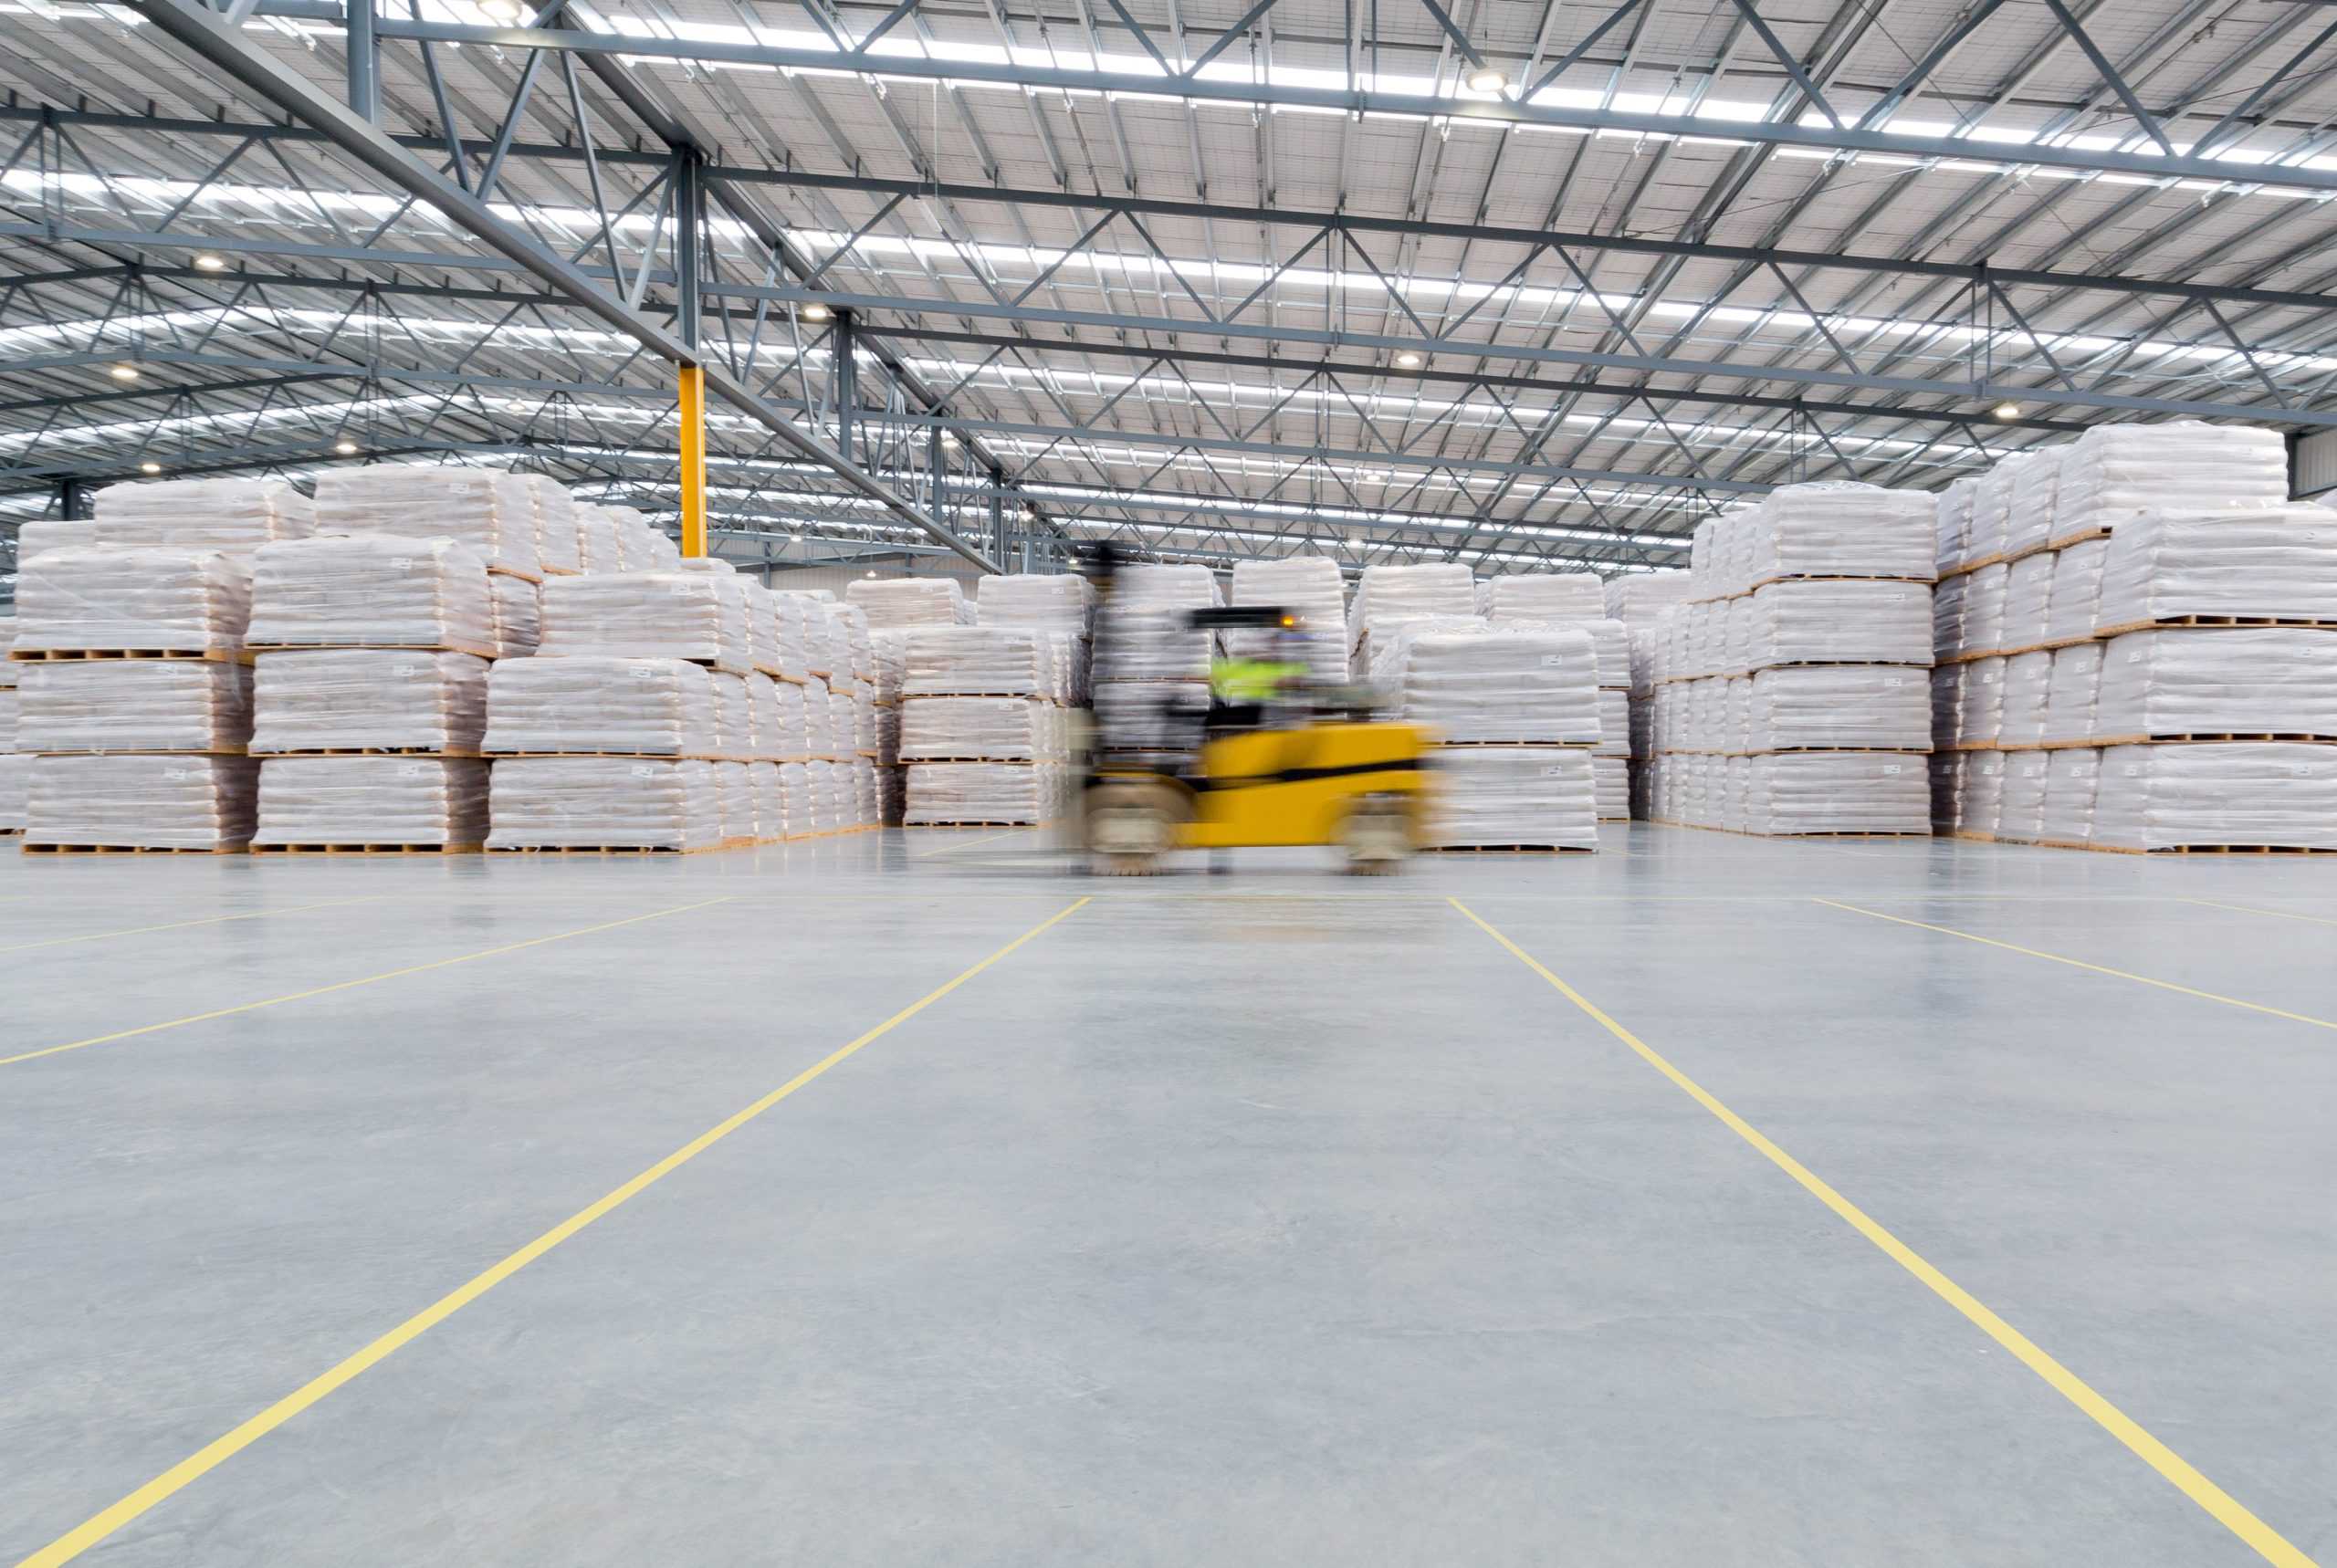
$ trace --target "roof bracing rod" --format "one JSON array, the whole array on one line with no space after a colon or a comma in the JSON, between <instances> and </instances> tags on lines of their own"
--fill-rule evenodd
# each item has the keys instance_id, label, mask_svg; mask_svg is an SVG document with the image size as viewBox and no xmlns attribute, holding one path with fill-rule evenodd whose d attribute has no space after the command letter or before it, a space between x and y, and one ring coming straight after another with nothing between
<instances>
[{"instance_id":1,"label":"roof bracing rod","mask_svg":"<svg viewBox=\"0 0 2337 1568\"><path fill-rule=\"evenodd\" d=\"M582 269L550 251L495 213L487 203L443 178L372 125L252 48L223 17L179 0L130 0L135 9L161 32L241 86L314 130L375 174L407 192L593 317L677 367L698 366L707 392L762 424L785 444L986 571L999 570L972 545L767 403L682 339L607 292Z\"/></svg>"},{"instance_id":2,"label":"roof bracing rod","mask_svg":"<svg viewBox=\"0 0 2337 1568\"><path fill-rule=\"evenodd\" d=\"M2337 169L2031 141L2016 143L1779 120L1743 120L1560 104L1463 99L1425 94L1353 90L1223 75L1202 77L1046 67L1026 61L932 57L903 52L802 48L559 29L454 25L384 18L377 26L381 37L744 65L828 73L854 72L923 81L974 81L1032 90L1318 109L1438 120L1466 120L1688 140L1707 144L1761 144L1948 160L2007 167L2029 166L2328 192L2337 191Z\"/></svg>"}]
</instances>

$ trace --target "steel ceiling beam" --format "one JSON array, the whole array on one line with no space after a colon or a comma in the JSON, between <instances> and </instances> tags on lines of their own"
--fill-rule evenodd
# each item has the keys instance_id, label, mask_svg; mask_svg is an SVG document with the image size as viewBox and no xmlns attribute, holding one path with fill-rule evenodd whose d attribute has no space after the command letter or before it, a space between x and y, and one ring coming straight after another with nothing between
<instances>
[{"instance_id":1,"label":"steel ceiling beam","mask_svg":"<svg viewBox=\"0 0 2337 1568\"><path fill-rule=\"evenodd\" d=\"M769 429L786 444L986 571L998 569L975 547L780 413L678 336L603 289L586 271L549 250L494 212L487 202L442 177L367 120L252 48L226 19L181 0L131 0L136 10L161 33L246 89L311 128L377 176L414 196L597 319L676 366L697 365L711 393Z\"/></svg>"}]
</instances>

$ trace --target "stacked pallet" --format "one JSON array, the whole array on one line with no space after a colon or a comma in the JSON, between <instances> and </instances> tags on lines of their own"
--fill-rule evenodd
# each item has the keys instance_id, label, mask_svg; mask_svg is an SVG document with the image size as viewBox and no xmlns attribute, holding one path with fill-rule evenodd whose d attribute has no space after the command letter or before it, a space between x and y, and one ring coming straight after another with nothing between
<instances>
[{"instance_id":1,"label":"stacked pallet","mask_svg":"<svg viewBox=\"0 0 2337 1568\"><path fill-rule=\"evenodd\" d=\"M1598 817L1593 752L1601 737L1594 635L1582 628L1455 618L1413 621L1384 642L1370 677L1399 692L1399 716L1427 727L1435 738L1438 780L1429 831L1430 847L1457 850L1596 850Z\"/></svg>"},{"instance_id":2,"label":"stacked pallet","mask_svg":"<svg viewBox=\"0 0 2337 1568\"><path fill-rule=\"evenodd\" d=\"M1610 579L1605 585L1604 598L1608 616L1624 624L1628 642L1628 726L1629 786L1631 815L1643 818L1651 814L1649 803L1649 768L1654 756L1651 740L1656 685L1655 671L1662 613L1686 601L1694 585L1686 570L1669 570Z\"/></svg>"},{"instance_id":3,"label":"stacked pallet","mask_svg":"<svg viewBox=\"0 0 2337 1568\"><path fill-rule=\"evenodd\" d=\"M2281 444L2268 433L2218 426L2106 427L2017 465L2004 556L1944 583L1936 622L1948 658L1934 704L1937 741L1948 756L1934 772L1934 820L1940 831L1969 838L2135 852L2337 849L2337 530L2325 508L2281 504ZM2008 588L2001 612L1981 579L1996 566L2016 584L2041 559L2042 609ZM1997 541L1986 498L2005 487L1992 474L1976 486L1973 529L1983 548ZM2017 514L2024 476L2033 495L2039 469L2058 472L2042 520Z\"/></svg>"},{"instance_id":4,"label":"stacked pallet","mask_svg":"<svg viewBox=\"0 0 2337 1568\"><path fill-rule=\"evenodd\" d=\"M1349 678L1346 638L1346 596L1343 572L1336 561L1325 556L1305 555L1277 559L1246 559L1235 563L1231 573L1230 602L1235 606L1280 608L1293 618L1310 680L1336 685ZM1262 656L1291 644L1271 633L1228 634L1227 652L1239 656Z\"/></svg>"},{"instance_id":5,"label":"stacked pallet","mask_svg":"<svg viewBox=\"0 0 2337 1568\"><path fill-rule=\"evenodd\" d=\"M1766 835L1918 834L1931 831L1926 755L1930 750L1931 583L1935 574L1934 497L1854 484L1825 483L1785 486L1754 506L1699 525L1692 554L1690 600L1662 614L1647 736L1649 813L1660 821Z\"/></svg>"},{"instance_id":6,"label":"stacked pallet","mask_svg":"<svg viewBox=\"0 0 2337 1568\"><path fill-rule=\"evenodd\" d=\"M846 590L846 601L866 612L871 630L907 630L915 627L964 625L975 623L975 606L966 600L955 578L917 578L880 579L869 578L853 581Z\"/></svg>"},{"instance_id":7,"label":"stacked pallet","mask_svg":"<svg viewBox=\"0 0 2337 1568\"><path fill-rule=\"evenodd\" d=\"M26 795L29 761L18 741L19 694L17 685L19 664L13 661L0 659L0 836L20 835L25 826Z\"/></svg>"},{"instance_id":8,"label":"stacked pallet","mask_svg":"<svg viewBox=\"0 0 2337 1568\"><path fill-rule=\"evenodd\" d=\"M1586 630L1592 637L1597 658L1600 735L1593 762L1600 819L1621 821L1630 817L1630 691L1632 678L1630 634L1623 622L1606 614L1606 585L1592 574L1526 573L1495 577L1483 586L1487 619L1491 625L1515 628L1558 627Z\"/></svg>"},{"instance_id":9,"label":"stacked pallet","mask_svg":"<svg viewBox=\"0 0 2337 1568\"><path fill-rule=\"evenodd\" d=\"M1067 689L1055 645L1047 633L1024 627L922 627L908 633L904 651L898 747L904 773L904 821L911 826L1034 825L1054 820L1065 810L1069 793Z\"/></svg>"},{"instance_id":10,"label":"stacked pallet","mask_svg":"<svg viewBox=\"0 0 2337 1568\"><path fill-rule=\"evenodd\" d=\"M786 810L776 776L810 751L799 687L801 640L786 616L747 591L752 586L727 570L697 570L554 578L545 585L542 644L535 658L500 663L489 673L484 750L492 757L487 848L498 851L695 851L812 831Z\"/></svg>"},{"instance_id":11,"label":"stacked pallet","mask_svg":"<svg viewBox=\"0 0 2337 1568\"><path fill-rule=\"evenodd\" d=\"M1420 620L1466 618L1477 614L1476 587L1472 570L1465 565L1448 562L1405 566L1385 565L1368 567L1363 570L1348 617L1347 632L1349 668L1356 680L1368 679L1380 656L1406 623Z\"/></svg>"},{"instance_id":12,"label":"stacked pallet","mask_svg":"<svg viewBox=\"0 0 2337 1568\"><path fill-rule=\"evenodd\" d=\"M255 551L310 535L316 523L309 502L282 483L204 480L117 486L100 492L93 521L26 529L20 546L16 643L19 748L31 757L25 768L26 849L240 851L250 841L257 819L257 764L246 755L251 730L251 679L246 650Z\"/></svg>"},{"instance_id":13,"label":"stacked pallet","mask_svg":"<svg viewBox=\"0 0 2337 1568\"><path fill-rule=\"evenodd\" d=\"M1021 626L1086 636L1091 632L1096 595L1086 578L1074 573L987 575L977 583L975 611L978 624L995 626Z\"/></svg>"},{"instance_id":14,"label":"stacked pallet","mask_svg":"<svg viewBox=\"0 0 2337 1568\"><path fill-rule=\"evenodd\" d=\"M874 629L870 632L872 677L869 685L873 706L875 779L877 794L876 822L889 826L901 825L906 805L906 783L899 755L902 690L909 631Z\"/></svg>"}]
</instances>

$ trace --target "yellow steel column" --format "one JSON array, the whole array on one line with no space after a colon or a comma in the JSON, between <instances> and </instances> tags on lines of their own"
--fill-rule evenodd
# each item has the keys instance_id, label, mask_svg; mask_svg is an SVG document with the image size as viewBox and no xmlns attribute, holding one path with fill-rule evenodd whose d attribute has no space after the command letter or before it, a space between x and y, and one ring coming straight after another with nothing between
<instances>
[{"instance_id":1,"label":"yellow steel column","mask_svg":"<svg viewBox=\"0 0 2337 1568\"><path fill-rule=\"evenodd\" d=\"M679 367L680 467L682 533L680 549L685 558L701 558L707 554L703 373L700 367L691 365Z\"/></svg>"}]
</instances>

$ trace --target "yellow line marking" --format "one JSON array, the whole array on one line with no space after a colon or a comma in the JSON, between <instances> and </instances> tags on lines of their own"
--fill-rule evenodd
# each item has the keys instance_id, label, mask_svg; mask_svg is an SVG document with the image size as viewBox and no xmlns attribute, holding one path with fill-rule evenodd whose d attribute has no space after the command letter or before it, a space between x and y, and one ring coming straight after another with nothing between
<instances>
[{"instance_id":1,"label":"yellow line marking","mask_svg":"<svg viewBox=\"0 0 2337 1568\"><path fill-rule=\"evenodd\" d=\"M2264 1558L2282 1568L2316 1568L2313 1561L2145 1430L2133 1419L1614 1019L1504 935L1454 898L1451 905L1854 1228L1860 1234L1979 1328Z\"/></svg>"},{"instance_id":2,"label":"yellow line marking","mask_svg":"<svg viewBox=\"0 0 2337 1568\"><path fill-rule=\"evenodd\" d=\"M225 1017L233 1016L404 977L516 952L573 937L597 933L730 901L726 896L600 924L287 994L253 1002L212 1010L0 1058L0 1067Z\"/></svg>"},{"instance_id":3,"label":"yellow line marking","mask_svg":"<svg viewBox=\"0 0 2337 1568\"><path fill-rule=\"evenodd\" d=\"M263 909L237 915L196 919L10 945L0 947L0 954L31 950L110 938L266 917L269 915L376 901L391 895L376 894Z\"/></svg>"},{"instance_id":4,"label":"yellow line marking","mask_svg":"<svg viewBox=\"0 0 2337 1568\"><path fill-rule=\"evenodd\" d=\"M1947 927L1881 913L1821 897L1811 902L1881 920L1920 928L2112 977L2119 977L2169 991L2329 1030L2337 1030L2337 1022L2274 1008L2131 972Z\"/></svg>"},{"instance_id":5,"label":"yellow line marking","mask_svg":"<svg viewBox=\"0 0 2337 1568\"><path fill-rule=\"evenodd\" d=\"M2182 902L2222 909L2332 925L2337 925L2337 919L2310 915L2186 897Z\"/></svg>"},{"instance_id":6,"label":"yellow line marking","mask_svg":"<svg viewBox=\"0 0 2337 1568\"><path fill-rule=\"evenodd\" d=\"M476 1276L325 1372L22 1561L16 1568L52 1568L68 1562L372 1367L568 1239L573 1237L904 1022L913 1018L1090 903L1083 896L949 980L821 1060Z\"/></svg>"}]
</instances>

